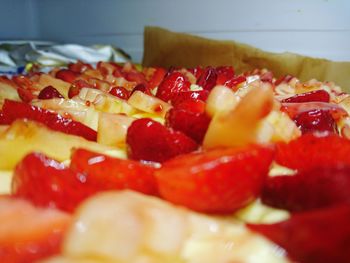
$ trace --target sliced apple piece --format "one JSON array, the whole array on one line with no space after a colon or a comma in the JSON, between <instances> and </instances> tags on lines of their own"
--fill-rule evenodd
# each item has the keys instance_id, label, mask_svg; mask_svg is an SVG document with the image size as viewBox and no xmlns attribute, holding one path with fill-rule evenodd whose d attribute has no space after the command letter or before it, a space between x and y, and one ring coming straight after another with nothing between
<instances>
[{"instance_id":1,"label":"sliced apple piece","mask_svg":"<svg viewBox=\"0 0 350 263\"><path fill-rule=\"evenodd\" d=\"M63 116L69 115L73 119L80 122L89 127L97 131L99 114L92 105L88 106L84 102L67 99L53 98L54 99L38 100L32 100L31 104L48 110L52 110L59 114Z\"/></svg>"},{"instance_id":2,"label":"sliced apple piece","mask_svg":"<svg viewBox=\"0 0 350 263\"><path fill-rule=\"evenodd\" d=\"M122 113L130 115L136 112L136 109L127 102L126 101L109 94L103 91L96 89L86 88L82 88L77 96L72 99L76 100L80 100L85 102L89 102L93 104L97 110L104 112L113 113Z\"/></svg>"},{"instance_id":3,"label":"sliced apple piece","mask_svg":"<svg viewBox=\"0 0 350 263\"><path fill-rule=\"evenodd\" d=\"M232 147L245 145L251 143L257 142L257 128L261 120L268 115L272 108L274 101L272 89L269 86L261 85L251 87L248 92L232 110L219 113L214 116L210 124L204 139L203 146L206 148L211 148L221 146L230 146Z\"/></svg>"},{"instance_id":4,"label":"sliced apple piece","mask_svg":"<svg viewBox=\"0 0 350 263\"><path fill-rule=\"evenodd\" d=\"M21 100L19 97L16 87L16 85L10 81L10 80L0 76L0 108L3 103L5 99L16 100L14 101L19 101Z\"/></svg>"},{"instance_id":5,"label":"sliced apple piece","mask_svg":"<svg viewBox=\"0 0 350 263\"><path fill-rule=\"evenodd\" d=\"M123 158L126 156L125 151L117 148L109 147L93 142L87 140L79 136L71 135L51 130L40 124L35 122L22 120L15 120L7 130L0 135L0 170L12 170L18 162L27 154L34 151L39 151L59 161L69 160L72 148L82 148Z\"/></svg>"},{"instance_id":6,"label":"sliced apple piece","mask_svg":"<svg viewBox=\"0 0 350 263\"><path fill-rule=\"evenodd\" d=\"M149 113L151 113L159 116L164 117L169 110L170 110L172 106L168 103L160 99L153 96L148 95L140 91L135 91L130 97L128 100L128 103L139 110Z\"/></svg>"},{"instance_id":7,"label":"sliced apple piece","mask_svg":"<svg viewBox=\"0 0 350 263\"><path fill-rule=\"evenodd\" d=\"M66 98L68 98L68 92L71 84L60 79L55 78L48 74L41 74L38 81L38 86L40 90L41 90L48 86L52 86L59 91L59 93L65 97Z\"/></svg>"},{"instance_id":8,"label":"sliced apple piece","mask_svg":"<svg viewBox=\"0 0 350 263\"><path fill-rule=\"evenodd\" d=\"M97 142L105 145L112 146L118 146L125 147L125 143L127 131L128 128L135 119L135 118L120 114L104 113L100 113L98 125L98 131Z\"/></svg>"},{"instance_id":9,"label":"sliced apple piece","mask_svg":"<svg viewBox=\"0 0 350 263\"><path fill-rule=\"evenodd\" d=\"M234 107L239 103L240 99L240 97L235 94L232 89L231 89L227 87L218 85L213 88L208 97L206 107L206 112L210 115L208 116L213 116L217 114L218 113L233 110Z\"/></svg>"},{"instance_id":10,"label":"sliced apple piece","mask_svg":"<svg viewBox=\"0 0 350 263\"><path fill-rule=\"evenodd\" d=\"M158 198L150 197L131 191L121 191L119 192L108 192L98 194L84 202L77 211L72 226L68 232L67 237L63 245L63 254L68 257L75 258L95 258L109 262L143 262L136 259L147 258L151 261L146 262L268 262L289 262L284 257L282 250L277 250L275 245L263 237L250 231L241 223L233 219L228 220L206 216L173 205Z\"/></svg>"}]
</instances>

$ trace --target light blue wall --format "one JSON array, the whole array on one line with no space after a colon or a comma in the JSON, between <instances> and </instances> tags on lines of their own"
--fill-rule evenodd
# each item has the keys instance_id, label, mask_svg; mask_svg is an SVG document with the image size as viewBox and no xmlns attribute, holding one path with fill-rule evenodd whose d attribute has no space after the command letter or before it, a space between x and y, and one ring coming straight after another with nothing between
<instances>
[{"instance_id":1,"label":"light blue wall","mask_svg":"<svg viewBox=\"0 0 350 263\"><path fill-rule=\"evenodd\" d=\"M289 51L312 56L329 58L335 60L350 60L350 1L346 0L220 0L213 1L193 0L48 0L1 0L0 22L11 23L4 32L1 27L1 38L7 37L14 38L34 38L39 37L45 40L51 40L86 44L101 43L110 43L121 47L131 54L136 61L141 61L143 48L143 26L148 25L157 25L176 31L186 32L212 38L223 39L232 39L275 52Z\"/></svg>"}]
</instances>

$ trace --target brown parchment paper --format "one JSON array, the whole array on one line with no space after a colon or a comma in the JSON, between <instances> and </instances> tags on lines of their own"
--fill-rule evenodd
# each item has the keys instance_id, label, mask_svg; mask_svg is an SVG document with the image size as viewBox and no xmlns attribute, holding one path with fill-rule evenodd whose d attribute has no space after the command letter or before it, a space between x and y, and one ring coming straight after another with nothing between
<instances>
[{"instance_id":1,"label":"brown parchment paper","mask_svg":"<svg viewBox=\"0 0 350 263\"><path fill-rule=\"evenodd\" d=\"M144 34L144 49L143 66L160 66L164 67L177 66L185 67L206 66L210 66L232 65L238 73L257 68L266 68L272 71L276 77L288 74L294 75L304 81L314 78L323 81L332 81L341 86L343 90L350 92L350 62L335 62L328 60L303 56L291 53L277 53L267 52L251 46L233 41L225 41L213 40L182 33L177 33L157 27L145 27Z\"/></svg>"}]
</instances>

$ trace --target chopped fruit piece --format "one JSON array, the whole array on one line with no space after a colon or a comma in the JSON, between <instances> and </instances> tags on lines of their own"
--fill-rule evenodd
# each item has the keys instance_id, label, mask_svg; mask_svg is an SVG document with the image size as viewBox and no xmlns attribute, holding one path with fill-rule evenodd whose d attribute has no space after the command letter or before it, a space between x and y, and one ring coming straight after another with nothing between
<instances>
[{"instance_id":1,"label":"chopped fruit piece","mask_svg":"<svg viewBox=\"0 0 350 263\"><path fill-rule=\"evenodd\" d=\"M161 196L167 200L177 204L185 206L197 211L209 213L230 213L250 203L260 194L261 188L266 177L271 163L273 159L273 149L266 147L252 145L244 148L227 148L210 150L206 152L182 155L166 162L162 166L156 173Z\"/></svg>"},{"instance_id":2,"label":"chopped fruit piece","mask_svg":"<svg viewBox=\"0 0 350 263\"><path fill-rule=\"evenodd\" d=\"M241 75L236 77L235 77L231 79L230 79L224 83L224 86L231 88L235 90L236 90L236 87L240 84L246 81L246 77Z\"/></svg>"},{"instance_id":3,"label":"chopped fruit piece","mask_svg":"<svg viewBox=\"0 0 350 263\"><path fill-rule=\"evenodd\" d=\"M205 216L171 204L160 199L129 191L100 193L83 203L77 211L75 218L63 246L63 255L68 258L68 262L61 259L44 262L49 263L91 263L89 259L101 260L101 262L150 262L154 263L179 262L247 262L247 255L250 262L269 263L286 263L282 251L276 249L276 245L260 235L248 230L244 225L234 220L226 220Z\"/></svg>"},{"instance_id":4,"label":"chopped fruit piece","mask_svg":"<svg viewBox=\"0 0 350 263\"><path fill-rule=\"evenodd\" d=\"M155 114L159 116L160 116L164 117L171 107L171 105L164 101L156 97L152 96L140 91L134 91L130 97L128 101L129 104L135 108L142 111Z\"/></svg>"},{"instance_id":5,"label":"chopped fruit piece","mask_svg":"<svg viewBox=\"0 0 350 263\"><path fill-rule=\"evenodd\" d=\"M42 89L48 86L52 86L59 91L59 93L65 97L66 98L68 97L68 93L70 85L71 84L60 79L58 79L47 74L41 74L38 81L38 85L40 86L40 89Z\"/></svg>"},{"instance_id":6,"label":"chopped fruit piece","mask_svg":"<svg viewBox=\"0 0 350 263\"><path fill-rule=\"evenodd\" d=\"M289 144L283 143L277 144L277 150L276 161L281 165L298 170L306 170L321 166L350 165L350 140L341 137L333 133L324 132L322 133L308 133L288 143Z\"/></svg>"},{"instance_id":7,"label":"chopped fruit piece","mask_svg":"<svg viewBox=\"0 0 350 263\"><path fill-rule=\"evenodd\" d=\"M340 118L348 116L348 115L345 109L336 104L332 103L318 102L307 102L303 103L282 103L281 111L286 112L292 119L296 116L301 113L306 112L317 109L319 110L328 111L330 112L332 116L335 120L339 120Z\"/></svg>"},{"instance_id":8,"label":"chopped fruit piece","mask_svg":"<svg viewBox=\"0 0 350 263\"><path fill-rule=\"evenodd\" d=\"M111 157L101 154L82 149L78 149L73 152L70 165L70 169L84 173L87 177L87 183L91 184L91 187L97 188L94 190L112 190L129 189L146 194L157 195L158 189L154 174L155 168L152 167L133 160L125 160Z\"/></svg>"},{"instance_id":9,"label":"chopped fruit piece","mask_svg":"<svg viewBox=\"0 0 350 263\"><path fill-rule=\"evenodd\" d=\"M179 92L189 91L190 90L190 86L191 84L182 73L175 71L165 77L161 83L159 84L156 96L163 100L167 102L174 98Z\"/></svg>"},{"instance_id":10,"label":"chopped fruit piece","mask_svg":"<svg viewBox=\"0 0 350 263\"><path fill-rule=\"evenodd\" d=\"M112 89L108 92L112 95L122 99L127 100L129 98L130 94L128 90L123 87L112 87Z\"/></svg>"},{"instance_id":11,"label":"chopped fruit piece","mask_svg":"<svg viewBox=\"0 0 350 263\"><path fill-rule=\"evenodd\" d=\"M206 108L206 112L212 117L217 114L226 112L231 111L236 107L240 100L240 97L233 92L232 89L228 88L224 86L219 86L214 87L210 93L207 100Z\"/></svg>"},{"instance_id":12,"label":"chopped fruit piece","mask_svg":"<svg viewBox=\"0 0 350 263\"><path fill-rule=\"evenodd\" d=\"M304 93L297 94L291 97L282 100L282 102L291 103L311 102L330 102L330 96L328 92L324 90L314 90L316 91L312 91Z\"/></svg>"},{"instance_id":13,"label":"chopped fruit piece","mask_svg":"<svg viewBox=\"0 0 350 263\"><path fill-rule=\"evenodd\" d=\"M127 133L128 155L131 159L153 161L158 162L162 162L178 155L194 151L198 148L197 143L179 131L175 131L162 125L159 123L148 118L145 118L134 121L128 129Z\"/></svg>"},{"instance_id":14,"label":"chopped fruit piece","mask_svg":"<svg viewBox=\"0 0 350 263\"><path fill-rule=\"evenodd\" d=\"M84 137L84 138L92 141L96 141L97 135L96 131L95 131L79 122L73 121L75 120L65 118L57 114L44 109L21 102L5 100L2 111L4 115L9 121L13 122L14 120L24 118L40 122L52 129L55 130L70 134L77 135Z\"/></svg>"},{"instance_id":15,"label":"chopped fruit piece","mask_svg":"<svg viewBox=\"0 0 350 263\"><path fill-rule=\"evenodd\" d=\"M89 64L81 62L83 61L78 60L76 63L72 63L68 64L68 69L76 73L82 73L89 69L91 70L94 68Z\"/></svg>"},{"instance_id":16,"label":"chopped fruit piece","mask_svg":"<svg viewBox=\"0 0 350 263\"><path fill-rule=\"evenodd\" d=\"M246 145L257 142L257 130L260 120L267 116L271 110L273 105L273 93L271 87L265 85L257 87L251 87L250 91L244 96L235 108L230 111L226 111L221 114L216 114L211 121L207 132L204 139L203 146L206 148L212 148L220 146L232 146L230 147Z\"/></svg>"},{"instance_id":17,"label":"chopped fruit piece","mask_svg":"<svg viewBox=\"0 0 350 263\"><path fill-rule=\"evenodd\" d=\"M68 98L72 98L80 93L80 90L84 88L93 88L93 86L85 81L86 80L77 79L79 80L74 81L70 87L69 88L68 94Z\"/></svg>"},{"instance_id":18,"label":"chopped fruit piece","mask_svg":"<svg viewBox=\"0 0 350 263\"><path fill-rule=\"evenodd\" d=\"M151 78L148 83L149 88L152 89L153 89L159 86L159 85L162 81L164 78L166 74L166 70L162 68L156 68Z\"/></svg>"},{"instance_id":19,"label":"chopped fruit piece","mask_svg":"<svg viewBox=\"0 0 350 263\"><path fill-rule=\"evenodd\" d=\"M282 83L288 83L295 77L291 75L286 75L284 76L283 76L276 80L275 83L276 86Z\"/></svg>"},{"instance_id":20,"label":"chopped fruit piece","mask_svg":"<svg viewBox=\"0 0 350 263\"><path fill-rule=\"evenodd\" d=\"M305 133L317 131L323 132L321 131L337 132L337 127L336 123L331 114L329 111L317 109L313 109L315 110L312 110L300 113L293 118L293 119L297 126L301 129L302 133Z\"/></svg>"},{"instance_id":21,"label":"chopped fruit piece","mask_svg":"<svg viewBox=\"0 0 350 263\"><path fill-rule=\"evenodd\" d=\"M206 101L208 97L209 93L209 91L205 90L197 90L195 91L189 91L181 92L177 93L175 97L171 100L172 105L176 106L177 105L185 101L190 100L199 100Z\"/></svg>"},{"instance_id":22,"label":"chopped fruit piece","mask_svg":"<svg viewBox=\"0 0 350 263\"><path fill-rule=\"evenodd\" d=\"M209 125L210 120L209 116L205 113L205 102L198 100L190 100L182 102L175 107L169 110L166 116L166 126L170 127L174 129L182 132L193 139L198 143L202 142L205 134Z\"/></svg>"},{"instance_id":23,"label":"chopped fruit piece","mask_svg":"<svg viewBox=\"0 0 350 263\"><path fill-rule=\"evenodd\" d=\"M18 87L17 91L18 93L18 95L22 101L28 103L32 101L37 96L34 96L32 92L29 90L25 89L21 87Z\"/></svg>"},{"instance_id":24,"label":"chopped fruit piece","mask_svg":"<svg viewBox=\"0 0 350 263\"><path fill-rule=\"evenodd\" d=\"M211 67L207 67L198 79L196 84L200 86L205 90L209 90L210 91L216 84L217 78L217 74L215 69Z\"/></svg>"},{"instance_id":25,"label":"chopped fruit piece","mask_svg":"<svg viewBox=\"0 0 350 263\"><path fill-rule=\"evenodd\" d=\"M38 94L38 99L45 99L60 98L64 98L55 88L51 86L48 86L46 87L40 91L39 96Z\"/></svg>"},{"instance_id":26,"label":"chopped fruit piece","mask_svg":"<svg viewBox=\"0 0 350 263\"><path fill-rule=\"evenodd\" d=\"M71 154L71 149L81 147L98 152L112 154L119 157L125 158L125 152L116 148L109 147L90 141L84 139L83 137L66 134L49 129L45 126L35 122L29 121L17 120L10 125L7 129L0 134L0 170L12 170L18 162L26 155L31 152L36 151L42 152L60 161L64 161L69 159Z\"/></svg>"},{"instance_id":27,"label":"chopped fruit piece","mask_svg":"<svg viewBox=\"0 0 350 263\"><path fill-rule=\"evenodd\" d=\"M63 69L56 72L56 78L60 79L66 82L71 83L77 78L78 74L75 72L71 70L67 69Z\"/></svg>"},{"instance_id":28,"label":"chopped fruit piece","mask_svg":"<svg viewBox=\"0 0 350 263\"><path fill-rule=\"evenodd\" d=\"M71 217L67 214L54 209L45 209L37 208L28 202L23 200L13 198L1 197L0 200L0 256L1 262L13 263L36 262L40 259L60 253L61 242L71 221Z\"/></svg>"},{"instance_id":29,"label":"chopped fruit piece","mask_svg":"<svg viewBox=\"0 0 350 263\"><path fill-rule=\"evenodd\" d=\"M296 214L286 221L268 225L247 225L250 229L259 233L265 236L286 250L288 256L294 261L304 263L308 263L349 262L350 258L350 244L349 240L350 232L350 205L343 205L330 208L308 212Z\"/></svg>"},{"instance_id":30,"label":"chopped fruit piece","mask_svg":"<svg viewBox=\"0 0 350 263\"><path fill-rule=\"evenodd\" d=\"M137 91L140 91L148 95L152 95L152 93L150 89L151 88L149 88L142 84L138 84L138 85L134 87L131 93L132 94Z\"/></svg>"},{"instance_id":31,"label":"chopped fruit piece","mask_svg":"<svg viewBox=\"0 0 350 263\"><path fill-rule=\"evenodd\" d=\"M20 99L19 94L18 96L17 88L18 88L13 81L10 80L4 76L0 76L0 108L2 104L4 99L7 99L19 101Z\"/></svg>"},{"instance_id":32,"label":"chopped fruit piece","mask_svg":"<svg viewBox=\"0 0 350 263\"><path fill-rule=\"evenodd\" d=\"M104 145L115 146L120 146L124 147L126 143L126 139L127 129L135 119L135 118L120 114L105 113L101 112L99 115L98 124L98 129L97 142Z\"/></svg>"},{"instance_id":33,"label":"chopped fruit piece","mask_svg":"<svg viewBox=\"0 0 350 263\"><path fill-rule=\"evenodd\" d=\"M234 70L232 66L221 66L216 68L217 77L216 84L219 85L225 85L229 80L233 79L235 75Z\"/></svg>"},{"instance_id":34,"label":"chopped fruit piece","mask_svg":"<svg viewBox=\"0 0 350 263\"><path fill-rule=\"evenodd\" d=\"M295 212L320 208L334 205L342 203L350 203L349 188L350 190L350 166L322 166L322 163L319 167L303 171L291 176L275 176L267 179L262 194L262 201L266 204L275 207Z\"/></svg>"},{"instance_id":35,"label":"chopped fruit piece","mask_svg":"<svg viewBox=\"0 0 350 263\"><path fill-rule=\"evenodd\" d=\"M134 161L118 159L85 150L76 150L72 157L71 168L66 167L60 163L39 153L33 153L28 155L16 166L13 178L12 187L12 193L16 196L29 200L36 205L44 207L56 207L63 210L71 212L86 198L100 191L126 189L130 189L148 194L157 194L157 189L155 180L153 176L154 168L146 166Z\"/></svg>"}]
</instances>

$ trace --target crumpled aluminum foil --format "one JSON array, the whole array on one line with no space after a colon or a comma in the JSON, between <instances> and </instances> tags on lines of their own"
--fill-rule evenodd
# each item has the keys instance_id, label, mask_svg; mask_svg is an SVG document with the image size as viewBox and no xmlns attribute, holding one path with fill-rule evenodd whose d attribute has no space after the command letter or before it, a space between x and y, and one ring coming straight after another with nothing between
<instances>
[{"instance_id":1,"label":"crumpled aluminum foil","mask_svg":"<svg viewBox=\"0 0 350 263\"><path fill-rule=\"evenodd\" d=\"M76 44L58 44L50 42L45 42L31 41L25 42L11 41L7 42L3 41L0 44L0 74L10 75L24 73L34 64L42 71L49 70L53 67L64 66L69 63L73 63L80 60L86 63L94 64L100 61L109 61L121 63L130 61L130 56L120 49L110 45L102 45L84 46Z\"/></svg>"}]
</instances>

